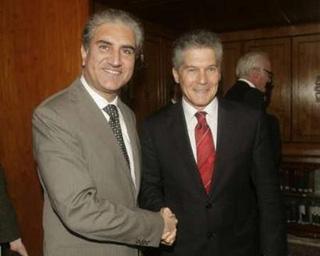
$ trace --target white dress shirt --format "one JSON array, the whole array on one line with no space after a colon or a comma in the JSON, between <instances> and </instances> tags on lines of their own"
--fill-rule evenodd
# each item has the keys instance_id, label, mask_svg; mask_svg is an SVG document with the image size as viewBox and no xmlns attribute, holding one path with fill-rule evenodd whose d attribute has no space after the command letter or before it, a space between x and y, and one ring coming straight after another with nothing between
<instances>
[{"instance_id":1,"label":"white dress shirt","mask_svg":"<svg viewBox=\"0 0 320 256\"><path fill-rule=\"evenodd\" d=\"M241 78L237 80L242 81L243 81L247 83L251 88L256 88L256 87L253 83L246 79L242 78Z\"/></svg>"},{"instance_id":2,"label":"white dress shirt","mask_svg":"<svg viewBox=\"0 0 320 256\"><path fill-rule=\"evenodd\" d=\"M82 75L80 79L84 87L97 105L108 122L109 122L110 118L110 116L103 110L108 104L112 104L116 106L118 110L119 114L119 118L121 129L122 134L126 149L128 154L130 167L131 176L134 183L136 185L134 169L133 157L132 148L130 140L125 122L122 114L121 111L117 105L118 100L118 96L111 102L109 102L99 94L92 88L89 86L87 82L83 76Z\"/></svg>"},{"instance_id":3,"label":"white dress shirt","mask_svg":"<svg viewBox=\"0 0 320 256\"><path fill-rule=\"evenodd\" d=\"M196 117L195 115L199 110L193 107L190 103L186 101L184 97L183 96L182 103L183 109L187 126L188 133L193 153L195 160L197 161L196 143L195 138L195 128L198 122ZM214 98L202 111L206 112L207 113L206 118L208 126L210 127L214 142L215 148L216 148L217 135L217 131L218 109L218 102L217 98Z\"/></svg>"}]
</instances>

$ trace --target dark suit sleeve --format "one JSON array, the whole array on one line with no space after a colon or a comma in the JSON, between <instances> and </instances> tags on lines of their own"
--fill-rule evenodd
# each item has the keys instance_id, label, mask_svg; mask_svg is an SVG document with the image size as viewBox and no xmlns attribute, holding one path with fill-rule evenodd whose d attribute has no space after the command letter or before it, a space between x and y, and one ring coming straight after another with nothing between
<instances>
[{"instance_id":1,"label":"dark suit sleeve","mask_svg":"<svg viewBox=\"0 0 320 256\"><path fill-rule=\"evenodd\" d=\"M157 158L157 154L154 147L152 137L149 131L147 122L146 124L145 122L140 133L142 153L142 180L139 198L140 207L151 210L156 211L160 210L164 206L163 189L162 191L163 184L161 174L161 169Z\"/></svg>"},{"instance_id":2,"label":"dark suit sleeve","mask_svg":"<svg viewBox=\"0 0 320 256\"><path fill-rule=\"evenodd\" d=\"M6 190L6 186L4 173L2 168L0 164L0 243L10 242L15 240L19 238L19 234L16 220L16 216L15 211L10 201Z\"/></svg>"},{"instance_id":3,"label":"dark suit sleeve","mask_svg":"<svg viewBox=\"0 0 320 256\"><path fill-rule=\"evenodd\" d=\"M267 120L269 128L271 139L272 148L274 155L277 169L279 168L281 161L281 154L282 150L281 139L281 134L279 121L276 116L267 113Z\"/></svg>"},{"instance_id":4,"label":"dark suit sleeve","mask_svg":"<svg viewBox=\"0 0 320 256\"><path fill-rule=\"evenodd\" d=\"M275 163L271 147L270 138L265 116L262 116L258 126L255 138L255 142L253 152L253 166L252 173L253 179L256 189L258 202L260 221L260 234L262 251L264 256L281 256L286 255L286 228L283 203L279 182L278 172L275 166Z\"/></svg>"}]
</instances>

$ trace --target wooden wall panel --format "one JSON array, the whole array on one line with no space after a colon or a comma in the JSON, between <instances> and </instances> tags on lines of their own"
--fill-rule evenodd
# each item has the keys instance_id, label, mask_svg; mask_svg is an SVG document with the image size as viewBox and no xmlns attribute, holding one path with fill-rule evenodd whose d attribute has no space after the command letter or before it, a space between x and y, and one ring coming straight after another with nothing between
<instances>
[{"instance_id":1,"label":"wooden wall panel","mask_svg":"<svg viewBox=\"0 0 320 256\"><path fill-rule=\"evenodd\" d=\"M313 36L306 36L294 37L293 42L293 96L292 100L293 104L293 141L302 142L300 141L309 142L320 142L320 131L319 127L320 117L320 44L320 35L315 35Z\"/></svg>"},{"instance_id":2,"label":"wooden wall panel","mask_svg":"<svg viewBox=\"0 0 320 256\"><path fill-rule=\"evenodd\" d=\"M33 256L42 255L42 229L41 225L42 203L42 195L36 172L32 155L31 120L33 108L49 95L69 84L80 71L80 43L82 27L88 16L89 8L89 0L71 0L67 1L61 0L52 1L46 0L1 0L0 5L0 47L1 51L0 66L0 122L1 126L0 133L0 160L5 168L9 192L17 212L20 228L29 253Z\"/></svg>"},{"instance_id":3,"label":"wooden wall panel","mask_svg":"<svg viewBox=\"0 0 320 256\"><path fill-rule=\"evenodd\" d=\"M157 109L161 93L160 88L160 76L161 54L159 50L154 49L160 48L161 38L148 36L146 39L144 45L144 60L143 69L139 70L134 80L131 85L132 95L131 107L134 109L136 116L138 124L148 115Z\"/></svg>"},{"instance_id":4,"label":"wooden wall panel","mask_svg":"<svg viewBox=\"0 0 320 256\"><path fill-rule=\"evenodd\" d=\"M225 94L233 85L235 83L237 79L236 74L236 65L239 58L241 57L242 53L242 48L243 42L223 42L223 53L222 74L222 93Z\"/></svg>"}]
</instances>

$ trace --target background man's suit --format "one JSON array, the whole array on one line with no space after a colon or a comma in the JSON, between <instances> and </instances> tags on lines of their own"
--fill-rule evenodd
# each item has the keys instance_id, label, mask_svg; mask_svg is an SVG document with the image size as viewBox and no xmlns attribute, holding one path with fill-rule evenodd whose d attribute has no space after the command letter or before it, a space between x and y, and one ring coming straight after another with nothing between
<instances>
[{"instance_id":1,"label":"background man's suit","mask_svg":"<svg viewBox=\"0 0 320 256\"><path fill-rule=\"evenodd\" d=\"M191 148L181 102L167 107L148 119L143 126L141 140L142 147L143 173L140 201L142 207L149 209L157 210L164 206L169 206L179 219L176 245L164 251L163 255L188 256L200 255L207 256L211 255L226 256L257 256L260 247L274 256L278 255L285 256L285 237L284 219L278 180L270 147L270 143L263 115L258 111L243 106L237 103L219 100L218 115L218 124L216 154L216 161L211 192L207 195L204 189ZM282 246L271 246L275 244Z\"/></svg>"},{"instance_id":2,"label":"background man's suit","mask_svg":"<svg viewBox=\"0 0 320 256\"><path fill-rule=\"evenodd\" d=\"M249 84L242 80L237 80L235 84L228 90L225 96L226 99L241 102L246 104L257 109L264 110L265 110L266 106L264 93L263 93L257 89L249 86Z\"/></svg>"},{"instance_id":3,"label":"background man's suit","mask_svg":"<svg viewBox=\"0 0 320 256\"><path fill-rule=\"evenodd\" d=\"M102 113L78 79L70 87L46 100L35 111L33 119L34 154L38 163L39 176L44 189L44 254L50 256L113 255L122 256L137 255L137 250L129 245L141 245L158 246L163 229L160 213L151 213L137 208L136 201L138 191L140 184L140 152L138 138L136 132L134 115L131 110L118 99L118 105L125 120L131 143L135 167L136 187L133 183L128 165L109 125Z\"/></svg>"},{"instance_id":4,"label":"background man's suit","mask_svg":"<svg viewBox=\"0 0 320 256\"><path fill-rule=\"evenodd\" d=\"M16 220L16 214L8 196L6 188L6 184L5 180L4 171L1 165L0 166L0 243L7 243L15 240L19 238L20 235L18 231L18 228Z\"/></svg>"},{"instance_id":5,"label":"background man's suit","mask_svg":"<svg viewBox=\"0 0 320 256\"><path fill-rule=\"evenodd\" d=\"M281 136L279 120L273 114L267 113L266 108L271 99L270 100L272 87L267 87L266 95L256 88L250 87L249 84L242 80L238 80L228 91L225 96L225 99L236 101L251 107L262 111L266 113L267 123L269 127L269 132L270 132L272 148L277 166L279 166L281 161Z\"/></svg>"}]
</instances>

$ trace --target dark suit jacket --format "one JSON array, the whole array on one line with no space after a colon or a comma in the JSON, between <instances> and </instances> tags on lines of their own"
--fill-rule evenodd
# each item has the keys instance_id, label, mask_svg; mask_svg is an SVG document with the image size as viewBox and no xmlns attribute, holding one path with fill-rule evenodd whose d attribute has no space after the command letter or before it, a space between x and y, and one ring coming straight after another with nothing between
<instances>
[{"instance_id":1,"label":"dark suit jacket","mask_svg":"<svg viewBox=\"0 0 320 256\"><path fill-rule=\"evenodd\" d=\"M15 211L9 199L6 189L6 185L4 173L2 166L0 164L0 243L5 243L13 241L19 238L18 225L17 227L16 215Z\"/></svg>"},{"instance_id":2,"label":"dark suit jacket","mask_svg":"<svg viewBox=\"0 0 320 256\"><path fill-rule=\"evenodd\" d=\"M265 96L262 92L255 88L250 87L245 81L238 80L229 90L226 94L224 98L230 100L242 103L256 109L258 109L266 113L267 117L267 122L271 138L272 148L276 163L277 166L279 166L281 161L281 136L279 122L276 116L266 112L266 105Z\"/></svg>"},{"instance_id":3,"label":"dark suit jacket","mask_svg":"<svg viewBox=\"0 0 320 256\"><path fill-rule=\"evenodd\" d=\"M182 104L178 103L165 108L148 119L144 123L141 135L143 170L143 176L140 197L141 206L148 209L157 210L165 205L171 208L178 218L178 231L175 246L163 250L163 255L188 256L202 255L235 256L254 256L263 254L270 256L284 256L286 249L286 237L284 216L278 178L273 159L264 117L262 113L234 102L219 100L217 141L216 152L216 163L211 191L208 196L203 187L189 140Z\"/></svg>"},{"instance_id":4,"label":"dark suit jacket","mask_svg":"<svg viewBox=\"0 0 320 256\"><path fill-rule=\"evenodd\" d=\"M256 108L265 111L266 106L265 102L264 95L262 92L255 88L250 87L245 81L239 80L227 91L227 92L224 98L229 100L236 101L246 104L254 108Z\"/></svg>"}]
</instances>

